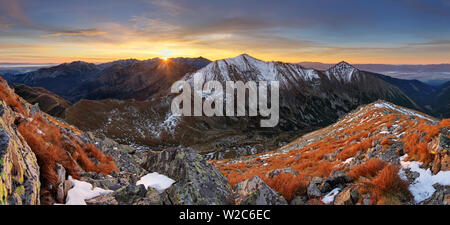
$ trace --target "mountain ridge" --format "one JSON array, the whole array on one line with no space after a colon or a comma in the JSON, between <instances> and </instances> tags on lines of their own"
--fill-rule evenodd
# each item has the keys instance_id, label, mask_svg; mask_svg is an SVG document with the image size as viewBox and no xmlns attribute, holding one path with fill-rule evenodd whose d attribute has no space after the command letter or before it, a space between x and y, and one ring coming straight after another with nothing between
<instances>
[{"instance_id":1,"label":"mountain ridge","mask_svg":"<svg viewBox=\"0 0 450 225\"><path fill-rule=\"evenodd\" d=\"M450 180L443 178L450 175L450 159L445 150L449 148L450 119L440 120L425 114L380 100L357 108L347 114L331 125L308 133L285 145L268 152L224 160L213 160L212 163L224 173L232 185L244 182L256 176L260 178L294 205L325 204L346 205L363 204L443 204L445 200L439 197L448 190Z\"/></svg>"},{"instance_id":2,"label":"mountain ridge","mask_svg":"<svg viewBox=\"0 0 450 225\"><path fill-rule=\"evenodd\" d=\"M202 151L209 151L211 157L228 157L235 155L248 154L265 151L287 141L296 134L304 132L313 127L319 127L330 124L349 111L360 105L380 99L389 100L408 107L419 108L412 100L396 87L380 79L372 74L361 71L353 71L359 77L343 83L340 77L348 76L342 71L332 71L327 75L322 72L304 68L299 65L279 62L265 62L242 53L237 57L215 61L200 69L185 75L182 79L192 83L195 75L199 75L203 83L210 80L217 80L223 84L227 81L251 81L274 80L280 81L280 122L275 128L263 129L259 126L260 117L173 117L170 112L170 103L174 95L166 95L156 96L143 101L130 101L101 100L97 105L95 101L80 101L66 111L66 120L83 129L89 130L107 136L114 137L118 142L163 148L160 143L162 139L169 146L187 145L187 147L194 146ZM273 139L252 150L239 148L239 144L243 146L270 135ZM79 118L82 114L84 118L100 118L95 122L85 123ZM163 129L159 132L149 132L149 127L153 130L158 130L166 124L171 124L170 129ZM277 137L283 133L290 135ZM223 154L228 149L229 156ZM211 143L203 146L202 143ZM216 145L212 143L222 143Z\"/></svg>"}]
</instances>

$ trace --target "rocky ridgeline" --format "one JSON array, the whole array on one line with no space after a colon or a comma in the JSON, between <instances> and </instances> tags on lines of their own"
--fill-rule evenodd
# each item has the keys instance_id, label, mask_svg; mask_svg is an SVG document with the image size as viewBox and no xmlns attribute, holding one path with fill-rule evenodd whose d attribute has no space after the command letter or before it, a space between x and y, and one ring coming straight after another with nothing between
<instances>
[{"instance_id":1,"label":"rocky ridgeline","mask_svg":"<svg viewBox=\"0 0 450 225\"><path fill-rule=\"evenodd\" d=\"M439 120L424 114L383 101L377 102L362 106L343 117L337 122L329 126L307 134L292 142L271 152L232 159L213 161L214 165L224 173L232 184L239 186L258 176L272 188L288 199L289 203L294 205L313 204L357 205L366 204L450 204L450 129L449 120Z\"/></svg>"}]
</instances>

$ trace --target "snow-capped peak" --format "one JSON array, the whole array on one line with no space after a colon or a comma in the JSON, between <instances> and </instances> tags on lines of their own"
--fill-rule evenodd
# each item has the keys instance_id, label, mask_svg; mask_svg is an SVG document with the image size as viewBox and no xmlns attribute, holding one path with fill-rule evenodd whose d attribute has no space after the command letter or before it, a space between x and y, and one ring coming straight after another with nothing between
<instances>
[{"instance_id":1,"label":"snow-capped peak","mask_svg":"<svg viewBox=\"0 0 450 225\"><path fill-rule=\"evenodd\" d=\"M312 69L304 69L299 65L287 63L275 62L268 62L260 60L246 54L242 54L233 58L229 58L215 61L203 68L192 74L189 74L184 78L191 81L195 74L201 75L203 81L215 80L224 81L232 80L233 81L239 80L246 81L278 81L283 82L288 81L296 83L300 80L309 81L316 79L320 79L316 71Z\"/></svg>"},{"instance_id":2,"label":"snow-capped peak","mask_svg":"<svg viewBox=\"0 0 450 225\"><path fill-rule=\"evenodd\" d=\"M341 62L335 65L335 67L346 68L350 68L357 69L348 63L344 61L341 61Z\"/></svg>"},{"instance_id":3,"label":"snow-capped peak","mask_svg":"<svg viewBox=\"0 0 450 225\"><path fill-rule=\"evenodd\" d=\"M354 74L358 72L358 69L357 69L351 65L344 61L343 61L328 69L325 73L330 79L332 76L341 81L348 82L350 82L352 79Z\"/></svg>"},{"instance_id":4,"label":"snow-capped peak","mask_svg":"<svg viewBox=\"0 0 450 225\"><path fill-rule=\"evenodd\" d=\"M267 63L261 60L260 60L248 55L249 54L243 53L245 54L242 54L233 58L222 59L228 63L236 65L250 64L257 63Z\"/></svg>"}]
</instances>

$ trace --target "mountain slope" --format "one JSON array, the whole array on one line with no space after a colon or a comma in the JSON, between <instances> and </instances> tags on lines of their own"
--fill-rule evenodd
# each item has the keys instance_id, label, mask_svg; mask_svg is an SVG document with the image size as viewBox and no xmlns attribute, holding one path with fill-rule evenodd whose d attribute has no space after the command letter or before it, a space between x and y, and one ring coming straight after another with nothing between
<instances>
[{"instance_id":1,"label":"mountain slope","mask_svg":"<svg viewBox=\"0 0 450 225\"><path fill-rule=\"evenodd\" d=\"M434 112L432 102L437 93L437 88L434 87L417 80L405 80L379 74L377 74L380 78L391 84L395 85L410 97L417 103L423 107L423 109L430 113Z\"/></svg>"},{"instance_id":2,"label":"mountain slope","mask_svg":"<svg viewBox=\"0 0 450 225\"><path fill-rule=\"evenodd\" d=\"M192 84L194 75L199 75L202 79L202 84L207 81L212 80L220 81L225 87L225 81L280 81L280 124L280 129L301 129L307 126L328 124L334 121L340 116L359 105L380 99L384 99L405 106L413 108L420 108L411 99L396 87L385 82L372 74L360 71L344 62L339 64L325 72L306 69L298 65L278 62L265 62L244 54L234 58L216 61L195 73L186 75L185 79Z\"/></svg>"},{"instance_id":3,"label":"mountain slope","mask_svg":"<svg viewBox=\"0 0 450 225\"><path fill-rule=\"evenodd\" d=\"M307 134L288 144L271 152L233 159L212 161L228 178L231 186L254 176L259 176L271 187L282 194L286 199L313 204L428 204L442 204L443 199L438 197L443 193L448 193L450 185L450 159L449 155L450 119L439 120L425 114L383 101L377 102L362 106L348 114L332 125Z\"/></svg>"},{"instance_id":4,"label":"mountain slope","mask_svg":"<svg viewBox=\"0 0 450 225\"><path fill-rule=\"evenodd\" d=\"M211 61L207 59L200 56L201 57L193 58L187 58L183 57L171 58L168 60L175 62L179 64L183 64L188 65L196 69L200 69L208 65Z\"/></svg>"},{"instance_id":5,"label":"mountain slope","mask_svg":"<svg viewBox=\"0 0 450 225\"><path fill-rule=\"evenodd\" d=\"M32 104L38 103L40 109L45 112L53 116L60 117L60 118L64 117L64 113L66 109L70 107L72 103L49 91L43 88L39 87L31 87L21 84L17 84L19 85L14 85L14 89L15 93L23 98L28 102Z\"/></svg>"},{"instance_id":6,"label":"mountain slope","mask_svg":"<svg viewBox=\"0 0 450 225\"><path fill-rule=\"evenodd\" d=\"M368 72L363 73L373 74L371 75L376 76L390 84L396 86L416 103L418 105L413 107L431 115L440 116L442 117L442 109L437 109L442 107L441 101L437 101L439 93L439 87L432 86L421 81L415 80L401 79L376 73ZM333 69L332 65L316 63L300 63L301 65L310 66L316 68L329 68L329 70ZM381 65L369 65L361 65L359 64L354 66L363 69L373 71L373 68L377 68L377 66L383 66ZM412 66L411 67L406 66L409 72L413 72L413 69L416 68L418 72L422 71L420 66ZM439 65L434 65L439 72ZM433 66L429 66L430 71ZM392 66L391 64L386 66Z\"/></svg>"},{"instance_id":7,"label":"mountain slope","mask_svg":"<svg viewBox=\"0 0 450 225\"><path fill-rule=\"evenodd\" d=\"M436 95L435 104L435 106L436 114L441 117L446 118L450 117L450 81L440 86L439 90Z\"/></svg>"},{"instance_id":8,"label":"mountain slope","mask_svg":"<svg viewBox=\"0 0 450 225\"><path fill-rule=\"evenodd\" d=\"M95 64L78 61L70 63L65 63L57 66L46 68L39 69L39 70L26 73L12 76L9 78L8 82L12 83L16 83L25 84L29 86L35 86L42 87L55 93L66 99L71 100L70 96L68 95L67 91L87 81L96 79L100 74L101 71Z\"/></svg>"},{"instance_id":9,"label":"mountain slope","mask_svg":"<svg viewBox=\"0 0 450 225\"><path fill-rule=\"evenodd\" d=\"M22 74L6 75L4 78L10 83L19 83L34 87L42 87L72 102L76 102L81 99L99 99L112 98L129 99L134 98L142 100L156 93L161 89L166 89L173 82L185 74L196 70L211 62L203 57L193 58L172 58L166 61L156 58L145 60L128 59L99 64L97 65L80 61L67 63Z\"/></svg>"},{"instance_id":10,"label":"mountain slope","mask_svg":"<svg viewBox=\"0 0 450 225\"><path fill-rule=\"evenodd\" d=\"M144 100L153 95L161 91L169 90L172 83L178 80L187 73L195 71L196 69L186 64L178 63L169 59L166 61L156 58L140 62L136 62L128 66L124 66L116 64L104 70L100 76L93 81L87 82L72 90L70 94L75 100L84 99L98 100L107 98L122 99L129 99L133 98L139 100Z\"/></svg>"}]
</instances>

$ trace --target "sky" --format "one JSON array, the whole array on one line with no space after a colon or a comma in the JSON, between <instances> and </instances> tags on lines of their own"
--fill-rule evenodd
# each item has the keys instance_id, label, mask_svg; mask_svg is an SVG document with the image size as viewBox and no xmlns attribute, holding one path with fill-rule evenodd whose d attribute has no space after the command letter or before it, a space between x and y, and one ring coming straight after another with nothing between
<instances>
[{"instance_id":1,"label":"sky","mask_svg":"<svg viewBox=\"0 0 450 225\"><path fill-rule=\"evenodd\" d=\"M267 61L336 63L342 61L353 63L418 64L450 63L450 0L379 0L375 1L363 0L279 0L275 1L257 0L181 0L177 1L163 0L54 0L0 0L0 62L25 63L57 63L81 60L96 63L128 58L145 59L156 57L195 57L202 56L211 60L233 57L243 53Z\"/></svg>"}]
</instances>

